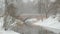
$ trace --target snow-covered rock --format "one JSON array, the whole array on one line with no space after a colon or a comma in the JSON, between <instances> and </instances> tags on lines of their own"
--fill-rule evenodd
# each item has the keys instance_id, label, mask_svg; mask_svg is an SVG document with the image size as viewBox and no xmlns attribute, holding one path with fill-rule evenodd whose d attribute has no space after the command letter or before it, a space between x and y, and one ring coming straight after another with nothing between
<instances>
[{"instance_id":1,"label":"snow-covered rock","mask_svg":"<svg viewBox=\"0 0 60 34\"><path fill-rule=\"evenodd\" d=\"M25 20L26 25L27 24L31 24L34 23L38 21L37 18L29 18Z\"/></svg>"}]
</instances>

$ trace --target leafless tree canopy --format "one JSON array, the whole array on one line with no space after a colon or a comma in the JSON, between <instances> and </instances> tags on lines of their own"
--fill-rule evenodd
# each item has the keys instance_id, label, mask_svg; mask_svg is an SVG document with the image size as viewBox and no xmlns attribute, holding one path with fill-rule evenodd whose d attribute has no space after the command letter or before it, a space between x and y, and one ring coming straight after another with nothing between
<instances>
[{"instance_id":1,"label":"leafless tree canopy","mask_svg":"<svg viewBox=\"0 0 60 34\"><path fill-rule=\"evenodd\" d=\"M8 14L11 16L15 17L16 7L15 8L13 4L10 4L7 8Z\"/></svg>"}]
</instances>

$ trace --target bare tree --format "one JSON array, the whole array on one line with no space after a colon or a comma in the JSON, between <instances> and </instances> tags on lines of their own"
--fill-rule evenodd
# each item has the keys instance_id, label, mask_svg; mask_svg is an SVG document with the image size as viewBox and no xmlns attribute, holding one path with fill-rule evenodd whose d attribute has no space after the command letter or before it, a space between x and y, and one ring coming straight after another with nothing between
<instances>
[{"instance_id":1,"label":"bare tree","mask_svg":"<svg viewBox=\"0 0 60 34\"><path fill-rule=\"evenodd\" d=\"M46 19L48 17L48 15L51 10L55 10L53 11L55 16L57 12L57 5L56 5L56 1L55 2L50 2L50 1L46 0L47 1L45 5L45 9L46 10L45 13L46 13ZM50 2L50 3L49 3ZM49 4L50 4L50 5ZM49 5L49 6L48 6ZM52 13L52 12L51 13Z\"/></svg>"},{"instance_id":2,"label":"bare tree","mask_svg":"<svg viewBox=\"0 0 60 34\"><path fill-rule=\"evenodd\" d=\"M3 25L4 28L7 29L9 22L7 21L7 18L9 20L11 19L12 21L11 23L13 23L15 19L14 18L11 18L11 15L12 17L15 17L15 11L16 11L16 8L12 2L10 5L8 4L7 0L5 0L5 18L4 21L5 21L4 25ZM10 17L9 16L10 16ZM10 18L10 19L9 19Z\"/></svg>"},{"instance_id":3,"label":"bare tree","mask_svg":"<svg viewBox=\"0 0 60 34\"><path fill-rule=\"evenodd\" d=\"M7 14L7 4L8 6L7 0L5 0L5 14L4 23L3 28L7 27L6 26L6 22Z\"/></svg>"},{"instance_id":4,"label":"bare tree","mask_svg":"<svg viewBox=\"0 0 60 34\"><path fill-rule=\"evenodd\" d=\"M52 13L53 12L53 15L56 15L58 12L57 10L59 8L59 5L60 5L60 0L55 0L54 2L50 2L47 6L50 4L50 6L46 10L48 11L46 12L46 18L50 11ZM52 11L53 10L53 11Z\"/></svg>"}]
</instances>

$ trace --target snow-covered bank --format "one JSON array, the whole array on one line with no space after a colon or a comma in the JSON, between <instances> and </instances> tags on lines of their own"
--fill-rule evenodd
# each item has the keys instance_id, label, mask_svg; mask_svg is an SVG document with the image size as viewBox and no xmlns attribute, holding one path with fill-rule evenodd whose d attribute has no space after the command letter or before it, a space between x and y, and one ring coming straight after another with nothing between
<instances>
[{"instance_id":1,"label":"snow-covered bank","mask_svg":"<svg viewBox=\"0 0 60 34\"><path fill-rule=\"evenodd\" d=\"M28 21L29 23L25 23L28 24L28 26L24 24L23 27L20 29L20 28L18 28L19 32L24 33L24 34L40 34L38 33L40 30L41 28L40 27L44 27L42 28L43 32L45 27L45 29L53 32L55 32L55 33L60 33L60 20L59 20L59 16L52 16L48 18L43 20L43 21L40 20L37 22L37 20L34 18L34 19L29 19L29 21ZM7 30L6 32L2 27L3 27L3 23L4 23L4 18L2 17L0 18L0 24L2 24L2 25L0 25L1 29L0 29L0 32L1 34L20 34L11 30ZM36 26L31 26L31 25L36 25ZM16 22L11 25L14 25ZM21 22L18 20L18 22ZM32 21L35 21L32 23ZM15 28L14 30L16 30ZM36 26L38 26L36 27ZM36 23L35 23L36 22ZM31 23L31 24L30 23ZM46 33L46 32L45 33Z\"/></svg>"},{"instance_id":2,"label":"snow-covered bank","mask_svg":"<svg viewBox=\"0 0 60 34\"><path fill-rule=\"evenodd\" d=\"M60 22L59 15L55 16L52 16L42 22L41 20L33 24L44 28L45 28L45 29L53 32L59 34L60 32Z\"/></svg>"},{"instance_id":3,"label":"snow-covered bank","mask_svg":"<svg viewBox=\"0 0 60 34\"><path fill-rule=\"evenodd\" d=\"M5 31L3 27L4 21L4 17L0 17L0 34L20 34L11 30L9 30Z\"/></svg>"},{"instance_id":4,"label":"snow-covered bank","mask_svg":"<svg viewBox=\"0 0 60 34\"><path fill-rule=\"evenodd\" d=\"M8 31L2 30L0 30L0 34L19 34L19 33L9 30Z\"/></svg>"}]
</instances>

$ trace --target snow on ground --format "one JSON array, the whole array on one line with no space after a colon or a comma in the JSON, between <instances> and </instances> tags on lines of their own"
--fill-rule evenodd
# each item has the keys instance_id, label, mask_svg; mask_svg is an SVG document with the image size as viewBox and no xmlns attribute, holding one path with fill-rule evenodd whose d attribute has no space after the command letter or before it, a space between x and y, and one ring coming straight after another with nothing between
<instances>
[{"instance_id":1,"label":"snow on ground","mask_svg":"<svg viewBox=\"0 0 60 34\"><path fill-rule=\"evenodd\" d=\"M36 18L29 18L25 20L25 23L29 25L31 25L33 23L37 22L39 20Z\"/></svg>"},{"instance_id":2,"label":"snow on ground","mask_svg":"<svg viewBox=\"0 0 60 34\"><path fill-rule=\"evenodd\" d=\"M50 31L52 31L56 33L60 33L60 21L59 23L60 19L59 21L59 16L54 16L56 17L51 16L53 17L48 17L50 18L43 20L45 21L41 21L41 20L33 24L35 25L43 27Z\"/></svg>"},{"instance_id":3,"label":"snow on ground","mask_svg":"<svg viewBox=\"0 0 60 34\"><path fill-rule=\"evenodd\" d=\"M3 19L4 21L4 17L0 17L0 31L2 28L4 23Z\"/></svg>"},{"instance_id":4,"label":"snow on ground","mask_svg":"<svg viewBox=\"0 0 60 34\"><path fill-rule=\"evenodd\" d=\"M60 17L56 17L52 16L48 18L43 21L41 21L41 20L33 24L45 26L53 26L54 25L58 26L59 23L60 25L58 18Z\"/></svg>"},{"instance_id":5,"label":"snow on ground","mask_svg":"<svg viewBox=\"0 0 60 34\"><path fill-rule=\"evenodd\" d=\"M0 34L19 34L19 33L9 30L8 31L2 30L0 30Z\"/></svg>"},{"instance_id":6,"label":"snow on ground","mask_svg":"<svg viewBox=\"0 0 60 34\"><path fill-rule=\"evenodd\" d=\"M50 17L42 21L41 20L33 24L39 25L37 24L47 26L53 22L54 22L54 18L52 17Z\"/></svg>"},{"instance_id":7,"label":"snow on ground","mask_svg":"<svg viewBox=\"0 0 60 34\"><path fill-rule=\"evenodd\" d=\"M60 21L59 23L60 19L59 18L60 16L52 16L42 21L41 20L37 21L39 22L33 23L35 25L44 27L48 30L53 31L57 33L59 33L60 31ZM11 30L9 30L5 31L2 27L3 27L4 21L3 22L4 18L5 17L1 17L0 20L0 34L20 34Z\"/></svg>"},{"instance_id":8,"label":"snow on ground","mask_svg":"<svg viewBox=\"0 0 60 34\"><path fill-rule=\"evenodd\" d=\"M5 31L3 27L4 21L4 17L0 17L0 34L20 34L11 30L9 30Z\"/></svg>"}]
</instances>

